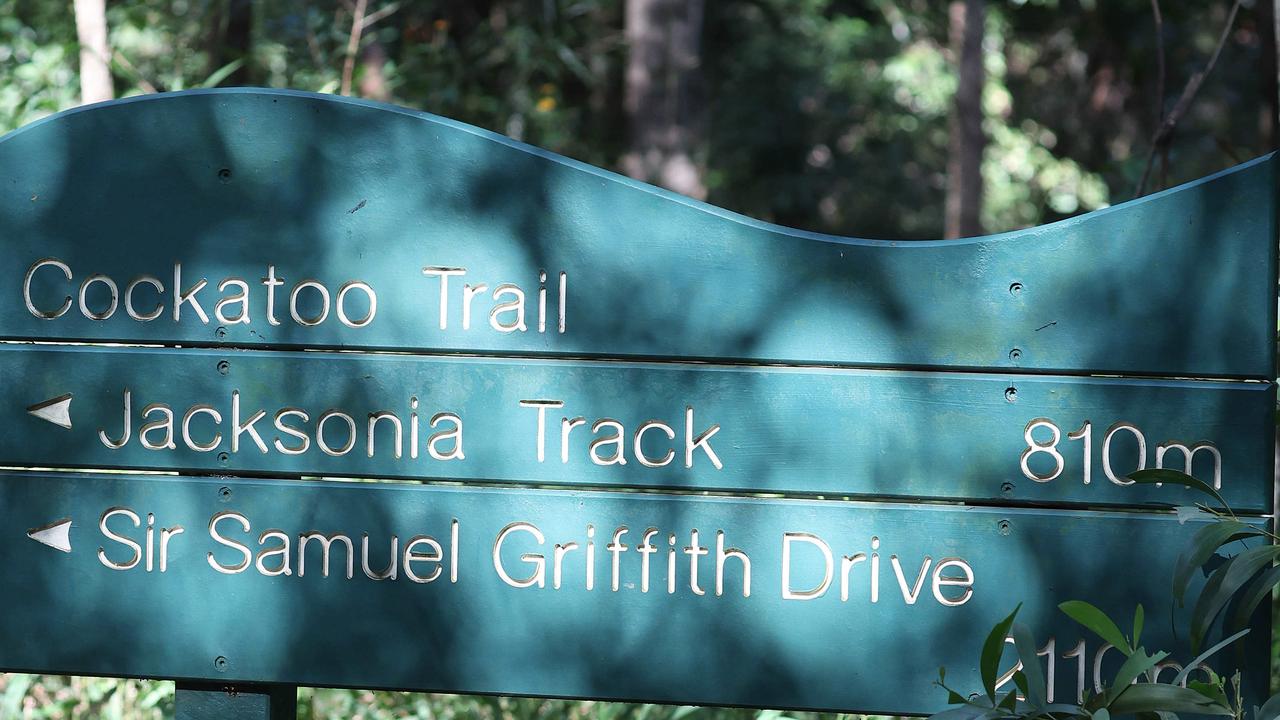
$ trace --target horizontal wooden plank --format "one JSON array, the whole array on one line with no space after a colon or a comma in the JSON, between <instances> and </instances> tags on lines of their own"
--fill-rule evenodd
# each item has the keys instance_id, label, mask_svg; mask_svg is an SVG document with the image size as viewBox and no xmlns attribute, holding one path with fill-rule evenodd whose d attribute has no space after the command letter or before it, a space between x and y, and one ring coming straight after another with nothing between
<instances>
[{"instance_id":1,"label":"horizontal wooden plank","mask_svg":"<svg viewBox=\"0 0 1280 720\"><path fill-rule=\"evenodd\" d=\"M1124 475L1142 466L1184 469L1191 453L1194 473L1214 485L1239 510L1268 511L1271 500L1274 386L1262 383L1174 381L831 369L281 352L7 346L0 349L0 376L23 379L0 387L0 402L11 422L0 438L0 465L119 468L485 481L1047 503L1119 504L1186 503L1202 498L1181 487L1125 486Z\"/></svg>"},{"instance_id":2,"label":"horizontal wooden plank","mask_svg":"<svg viewBox=\"0 0 1280 720\"><path fill-rule=\"evenodd\" d=\"M0 275L0 337L606 356L746 359L771 362L1111 373L1168 376L1273 378L1275 326L1275 162L1270 156L1193 184L1045 227L971 240L898 243L815 235L761 223L438 117L342 98L261 89L151 95L64 113L0 140L0 228L10 270ZM217 303L247 291L247 313L239 302ZM370 313L368 287L377 297L376 313ZM29 273L30 309L22 298ZM120 297L112 306L108 279Z\"/></svg>"},{"instance_id":3,"label":"horizontal wooden plank","mask_svg":"<svg viewBox=\"0 0 1280 720\"><path fill-rule=\"evenodd\" d=\"M1052 639L1056 698L1068 700L1078 691L1078 666L1090 684L1101 642L1056 613L1059 601L1086 598L1128 626L1136 602L1147 608L1145 646L1172 649L1183 663L1191 656L1170 639L1169 588L1174 559L1195 528L1169 516L552 491L175 478L30 474L0 476L0 595L8 599L0 620L0 668L27 671L557 696L923 714L945 705L945 694L932 685L941 664L956 687L978 689L977 658L984 635L1017 603L1042 642ZM1267 682L1267 626L1259 617L1258 642L1243 651L1250 682ZM1122 659L1112 650L1101 661L1106 679ZM331 542L326 576L323 547L317 533ZM828 584L824 548L833 556Z\"/></svg>"}]
</instances>

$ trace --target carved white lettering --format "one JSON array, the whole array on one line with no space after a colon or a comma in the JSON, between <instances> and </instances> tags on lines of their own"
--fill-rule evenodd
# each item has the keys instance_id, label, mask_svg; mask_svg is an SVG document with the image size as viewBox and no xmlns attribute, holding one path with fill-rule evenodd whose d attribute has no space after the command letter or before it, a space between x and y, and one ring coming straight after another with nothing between
<instances>
[{"instance_id":1,"label":"carved white lettering","mask_svg":"<svg viewBox=\"0 0 1280 720\"><path fill-rule=\"evenodd\" d=\"M234 287L240 291L222 298L215 304L214 315L221 324L234 324L239 323L250 324L249 295L249 287L245 280L233 277L224 279L218 286L219 292L225 292L228 287ZM224 308L237 304L240 310L234 315L228 315L224 313Z\"/></svg>"},{"instance_id":2,"label":"carved white lettering","mask_svg":"<svg viewBox=\"0 0 1280 720\"><path fill-rule=\"evenodd\" d=\"M173 322L180 322L182 305L189 303L199 318L202 324L209 324L209 319L203 308L199 303L198 294L207 284L207 280L202 278L184 292L182 288L182 263L175 263L173 270L173 287L175 292L173 310Z\"/></svg>"},{"instance_id":3,"label":"carved white lettering","mask_svg":"<svg viewBox=\"0 0 1280 720\"><path fill-rule=\"evenodd\" d=\"M518 580L513 578L508 573L501 556L502 546L513 533L520 532L531 534L539 546L545 544L545 537L537 527L527 522L516 522L508 525L501 530L495 541L492 553L493 566L499 577L504 583L517 588L527 588L536 584L539 588L545 587L545 559L541 554L533 553L522 554L520 560L534 567L532 573L526 578Z\"/></svg>"},{"instance_id":4,"label":"carved white lettering","mask_svg":"<svg viewBox=\"0 0 1280 720\"><path fill-rule=\"evenodd\" d=\"M224 511L216 514L210 519L208 530L211 538L218 544L235 549L243 556L241 562L231 565L227 565L220 563L216 560L213 552L208 552L206 556L207 562L215 571L225 574L238 574L249 567L253 558L252 554L248 546L227 538L220 533L217 526L221 521L229 519L240 524L244 532L248 533L252 529L249 520L243 515L233 511Z\"/></svg>"},{"instance_id":5,"label":"carved white lettering","mask_svg":"<svg viewBox=\"0 0 1280 720\"><path fill-rule=\"evenodd\" d=\"M783 539L782 562L782 598L792 600L813 600L825 594L832 580L833 566L833 558L831 550L827 543L815 535L804 532L786 532ZM809 544L819 550L825 562L825 568L820 583L807 590L795 590L792 584L792 545L795 541Z\"/></svg>"},{"instance_id":6,"label":"carved white lettering","mask_svg":"<svg viewBox=\"0 0 1280 720\"><path fill-rule=\"evenodd\" d=\"M136 528L141 526L141 521L138 515L130 509L121 507L113 507L104 512L99 521L99 531L108 539L121 544L129 548L132 554L130 558L123 562L117 562L108 558L105 547L100 547L97 552L98 559L104 566L114 570L128 570L138 566L142 556L142 548L138 543L127 537L116 533L107 527L107 521L111 518L118 515L123 516L130 520Z\"/></svg>"},{"instance_id":7,"label":"carved white lettering","mask_svg":"<svg viewBox=\"0 0 1280 720\"><path fill-rule=\"evenodd\" d=\"M61 270L68 282L74 278L70 266L55 258L45 258L34 263L28 270L24 277L23 286L23 293L24 303L29 313L40 319L55 319L65 314L71 306L73 302L71 295L66 295L63 302L56 311L39 310L34 304L31 294L31 283L36 271L43 267L50 266Z\"/></svg>"}]
</instances>

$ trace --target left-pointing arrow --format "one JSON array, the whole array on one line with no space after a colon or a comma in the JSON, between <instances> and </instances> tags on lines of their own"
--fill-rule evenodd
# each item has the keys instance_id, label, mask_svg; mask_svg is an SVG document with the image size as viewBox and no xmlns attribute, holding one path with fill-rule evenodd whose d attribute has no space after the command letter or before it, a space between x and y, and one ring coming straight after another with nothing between
<instances>
[{"instance_id":1,"label":"left-pointing arrow","mask_svg":"<svg viewBox=\"0 0 1280 720\"><path fill-rule=\"evenodd\" d=\"M63 518L47 525L27 530L27 537L48 546L67 553L71 552L69 533L72 522L71 518Z\"/></svg>"},{"instance_id":2,"label":"left-pointing arrow","mask_svg":"<svg viewBox=\"0 0 1280 720\"><path fill-rule=\"evenodd\" d=\"M64 428L72 428L69 412L69 407L72 400L72 394L68 393L27 407L28 413Z\"/></svg>"}]
</instances>

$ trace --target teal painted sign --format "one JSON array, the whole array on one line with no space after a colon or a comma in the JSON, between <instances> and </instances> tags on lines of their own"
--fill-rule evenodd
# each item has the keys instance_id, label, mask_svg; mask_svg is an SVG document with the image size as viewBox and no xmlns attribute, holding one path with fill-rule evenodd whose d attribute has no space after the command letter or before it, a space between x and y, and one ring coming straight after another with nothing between
<instances>
[{"instance_id":1,"label":"teal painted sign","mask_svg":"<svg viewBox=\"0 0 1280 720\"><path fill-rule=\"evenodd\" d=\"M131 99L35 123L0 140L0 224L10 268L1 278L0 337L251 346L325 347L621 357L710 358L811 364L1014 369L1271 379L1275 324L1275 161L1262 159L1189 186L1049 226L964 241L899 243L824 236L764 224L440 118L346 99L267 90L199 92Z\"/></svg>"},{"instance_id":2,"label":"teal painted sign","mask_svg":"<svg viewBox=\"0 0 1280 720\"><path fill-rule=\"evenodd\" d=\"M914 498L922 497L1099 505L1188 504L1200 498L1185 487L1134 486L1125 476L1140 468L1193 469L1238 509L1264 511L1272 502L1267 479L1272 463L1275 388L1269 384L981 374L520 359L439 358L379 355L120 348L0 349L0 374L31 380L0 388L0 406L29 413L14 423L22 430L0 438L0 464L478 481Z\"/></svg>"},{"instance_id":3,"label":"teal painted sign","mask_svg":"<svg viewBox=\"0 0 1280 720\"><path fill-rule=\"evenodd\" d=\"M905 713L929 713L945 699L931 684L941 664L956 687L977 686L976 653L986 630L1021 600L1060 699L1070 701L1108 676L1121 657L1062 621L1056 603L1083 598L1120 617L1146 605L1149 645L1181 650L1168 607L1171 568L1192 531L1164 508L1199 499L1180 487L1133 486L1126 476L1143 467L1187 470L1216 488L1251 523L1270 512L1275 400L1276 160L1269 156L1177 189L1042 228L960 241L901 243L822 236L760 223L441 118L368 103L293 92L237 89L136 98L61 114L0 138L0 240L10 261L0 287L0 405L7 427L0 443L0 596L0 669L173 678L183 681L277 683ZM1265 687L1266 618L1257 618L1243 662L1251 690Z\"/></svg>"},{"instance_id":4,"label":"teal painted sign","mask_svg":"<svg viewBox=\"0 0 1280 720\"><path fill-rule=\"evenodd\" d=\"M1040 631L1058 700L1070 701L1112 675L1124 658L1056 615L1052 602L1091 596L1120 618L1139 601L1152 610L1147 642L1169 648L1168 579L1189 530L1170 515L1129 514L613 493L113 476L21 475L0 483L0 521L8 528L42 517L47 546L24 538L0 543L0 594L25 599L0 614L5 653L44 671L474 692L825 709L857 708L876 713L927 713L940 705L932 682L941 663L955 684L978 687L977 644L994 618L1009 612L1010 591L1035 589L1025 615ZM1248 668L1250 682L1266 683L1265 663ZM1141 567L1124 548L1140 548ZM1169 662L1193 658L1185 649Z\"/></svg>"}]
</instances>

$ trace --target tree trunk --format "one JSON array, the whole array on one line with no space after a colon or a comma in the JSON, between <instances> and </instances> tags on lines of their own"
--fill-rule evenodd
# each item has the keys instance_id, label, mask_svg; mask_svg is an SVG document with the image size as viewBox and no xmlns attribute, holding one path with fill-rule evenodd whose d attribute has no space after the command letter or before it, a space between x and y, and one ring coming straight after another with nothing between
<instances>
[{"instance_id":1,"label":"tree trunk","mask_svg":"<svg viewBox=\"0 0 1280 720\"><path fill-rule=\"evenodd\" d=\"M253 17L253 5L251 0L222 0L215 5L208 43L209 59L206 73L210 75L236 60L242 60L243 64L221 82L221 86L239 86L253 84L253 69L251 60Z\"/></svg>"},{"instance_id":2,"label":"tree trunk","mask_svg":"<svg viewBox=\"0 0 1280 720\"><path fill-rule=\"evenodd\" d=\"M1259 101L1258 118L1258 139L1257 154L1263 154L1276 147L1277 114L1280 109L1277 96L1276 40L1275 33L1274 2L1260 2L1255 6L1256 22L1261 52L1259 59L1259 72L1257 78L1257 89ZM1232 148L1228 147L1234 161L1237 154ZM1224 144L1225 140L1219 139L1219 143Z\"/></svg>"},{"instance_id":3,"label":"tree trunk","mask_svg":"<svg viewBox=\"0 0 1280 720\"><path fill-rule=\"evenodd\" d=\"M344 96L350 96L352 87L355 62L364 26L367 4L367 0L355 0L355 5L353 11L352 23L341 77L339 93Z\"/></svg>"},{"instance_id":4,"label":"tree trunk","mask_svg":"<svg viewBox=\"0 0 1280 720\"><path fill-rule=\"evenodd\" d=\"M985 19L985 0L952 0L950 7L950 46L958 71L959 80L950 121L950 135L945 216L945 234L949 239L983 234L980 216L983 191L981 164L986 141L983 129L982 89L984 84L983 43Z\"/></svg>"},{"instance_id":5,"label":"tree trunk","mask_svg":"<svg viewBox=\"0 0 1280 720\"><path fill-rule=\"evenodd\" d=\"M624 109L628 125L630 149L622 159L623 170L633 178L655 183L674 191L700 199L706 196L701 170L694 159L701 132L703 107L700 45L704 13L704 0L626 0L625 34L629 49L625 78Z\"/></svg>"},{"instance_id":6,"label":"tree trunk","mask_svg":"<svg viewBox=\"0 0 1280 720\"><path fill-rule=\"evenodd\" d=\"M105 0L74 0L73 5L79 48L81 99L85 104L111 100L114 96L113 84L109 68L110 52L108 46L105 10Z\"/></svg>"},{"instance_id":7,"label":"tree trunk","mask_svg":"<svg viewBox=\"0 0 1280 720\"><path fill-rule=\"evenodd\" d=\"M1274 0L1269 6L1269 18L1271 22L1270 32L1265 33L1264 51L1269 50L1269 61L1263 67L1271 72L1267 82L1271 86L1266 93L1272 113L1269 124L1271 131L1266 148L1273 149L1280 146L1280 0Z\"/></svg>"},{"instance_id":8,"label":"tree trunk","mask_svg":"<svg viewBox=\"0 0 1280 720\"><path fill-rule=\"evenodd\" d=\"M384 70L388 58L385 50L381 44L375 40L369 44L361 54L361 62L362 68L359 87L361 97L384 102L390 101L391 96Z\"/></svg>"}]
</instances>

